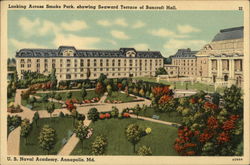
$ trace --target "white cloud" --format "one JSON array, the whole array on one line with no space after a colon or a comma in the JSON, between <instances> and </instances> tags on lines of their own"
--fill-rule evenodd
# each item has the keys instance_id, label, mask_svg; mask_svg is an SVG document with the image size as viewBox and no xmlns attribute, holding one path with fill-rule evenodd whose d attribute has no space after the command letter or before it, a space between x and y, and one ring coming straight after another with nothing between
<instances>
[{"instance_id":1,"label":"white cloud","mask_svg":"<svg viewBox=\"0 0 250 165\"><path fill-rule=\"evenodd\" d=\"M149 45L144 43L138 43L140 44L135 44L133 47L137 50L148 50L149 49Z\"/></svg>"},{"instance_id":2,"label":"white cloud","mask_svg":"<svg viewBox=\"0 0 250 165\"><path fill-rule=\"evenodd\" d=\"M14 47L16 48L14 49L20 50L18 49L29 48L45 48L45 46L31 42L18 41L18 40L12 38L11 40L10 38L10 44Z\"/></svg>"},{"instance_id":3,"label":"white cloud","mask_svg":"<svg viewBox=\"0 0 250 165\"><path fill-rule=\"evenodd\" d=\"M62 45L74 46L80 49L91 49L95 48L94 44L98 43L102 39L95 37L83 37L70 34L66 35L67 34L57 34L53 42L53 44L57 47L61 46Z\"/></svg>"},{"instance_id":4,"label":"white cloud","mask_svg":"<svg viewBox=\"0 0 250 165\"><path fill-rule=\"evenodd\" d=\"M137 21L132 27L132 28L137 29L145 26L145 23L141 21Z\"/></svg>"},{"instance_id":5,"label":"white cloud","mask_svg":"<svg viewBox=\"0 0 250 165\"><path fill-rule=\"evenodd\" d=\"M149 31L150 34L156 36L161 37L165 37L163 38L168 37L181 38L185 38L189 36L185 35L181 35L177 34L174 32L165 28L160 28L158 29L157 29Z\"/></svg>"},{"instance_id":6,"label":"white cloud","mask_svg":"<svg viewBox=\"0 0 250 165\"><path fill-rule=\"evenodd\" d=\"M33 30L37 29L40 25L40 20L38 19L33 20L29 20L29 19L25 17L21 17L18 22L19 24L19 25L24 33L23 33L25 37L28 37L36 34L36 31Z\"/></svg>"},{"instance_id":7,"label":"white cloud","mask_svg":"<svg viewBox=\"0 0 250 165\"><path fill-rule=\"evenodd\" d=\"M87 25L84 21L74 20L71 22L67 22L67 23L65 22L61 23L61 26L64 30L69 31L77 31L82 30L87 28Z\"/></svg>"},{"instance_id":8,"label":"white cloud","mask_svg":"<svg viewBox=\"0 0 250 165\"><path fill-rule=\"evenodd\" d=\"M60 27L55 25L54 23L50 21L44 20L40 28L35 29L33 30L37 30L37 35L42 36L46 35L50 33L58 33L60 31Z\"/></svg>"},{"instance_id":9,"label":"white cloud","mask_svg":"<svg viewBox=\"0 0 250 165\"><path fill-rule=\"evenodd\" d=\"M113 40L107 39L106 41L112 44L113 45L117 45L117 42Z\"/></svg>"},{"instance_id":10,"label":"white cloud","mask_svg":"<svg viewBox=\"0 0 250 165\"><path fill-rule=\"evenodd\" d=\"M102 26L107 27L112 25L110 21L106 20L98 20L97 23L98 24Z\"/></svg>"},{"instance_id":11,"label":"white cloud","mask_svg":"<svg viewBox=\"0 0 250 165\"><path fill-rule=\"evenodd\" d=\"M190 25L177 25L177 28L179 32L184 34L189 33L196 32L200 32L200 29L194 27Z\"/></svg>"},{"instance_id":12,"label":"white cloud","mask_svg":"<svg viewBox=\"0 0 250 165\"><path fill-rule=\"evenodd\" d=\"M182 40L170 39L169 41L165 43L163 47L165 48L167 53L169 53L166 55L172 55L176 53L178 49L182 49L191 48L191 50L199 50L207 43L208 43L207 41L203 40Z\"/></svg>"},{"instance_id":13,"label":"white cloud","mask_svg":"<svg viewBox=\"0 0 250 165\"><path fill-rule=\"evenodd\" d=\"M119 18L115 20L114 23L115 24L120 26L127 27L128 25L124 18Z\"/></svg>"},{"instance_id":14,"label":"white cloud","mask_svg":"<svg viewBox=\"0 0 250 165\"><path fill-rule=\"evenodd\" d=\"M115 38L123 40L126 40L130 38L129 36L122 31L114 30L112 30L111 33L111 35Z\"/></svg>"}]
</instances>

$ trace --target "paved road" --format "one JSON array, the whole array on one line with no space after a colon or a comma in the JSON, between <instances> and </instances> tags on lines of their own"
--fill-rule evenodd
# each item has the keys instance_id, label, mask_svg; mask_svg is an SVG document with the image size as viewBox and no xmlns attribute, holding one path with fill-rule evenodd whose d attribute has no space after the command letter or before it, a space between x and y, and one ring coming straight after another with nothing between
<instances>
[{"instance_id":1,"label":"paved road","mask_svg":"<svg viewBox=\"0 0 250 165\"><path fill-rule=\"evenodd\" d=\"M14 130L11 132L10 133L8 137L7 147L7 151L8 155L19 155L20 139L20 134L21 128L20 126L18 127Z\"/></svg>"}]
</instances>

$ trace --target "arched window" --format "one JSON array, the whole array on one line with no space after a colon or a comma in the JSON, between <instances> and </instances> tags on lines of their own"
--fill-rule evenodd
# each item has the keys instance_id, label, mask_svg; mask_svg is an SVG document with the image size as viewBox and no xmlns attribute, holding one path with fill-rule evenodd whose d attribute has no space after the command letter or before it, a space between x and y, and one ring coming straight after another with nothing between
<instances>
[{"instance_id":1,"label":"arched window","mask_svg":"<svg viewBox=\"0 0 250 165\"><path fill-rule=\"evenodd\" d=\"M224 81L228 81L228 75L224 75Z\"/></svg>"}]
</instances>

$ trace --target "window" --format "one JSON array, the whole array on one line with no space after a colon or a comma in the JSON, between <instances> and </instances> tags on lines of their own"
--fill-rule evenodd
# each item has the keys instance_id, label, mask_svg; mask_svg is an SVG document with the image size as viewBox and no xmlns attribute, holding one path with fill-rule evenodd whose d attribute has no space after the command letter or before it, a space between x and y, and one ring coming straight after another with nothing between
<instances>
[{"instance_id":1,"label":"window","mask_svg":"<svg viewBox=\"0 0 250 165\"><path fill-rule=\"evenodd\" d=\"M106 62L106 66L109 66L109 60L107 58Z\"/></svg>"},{"instance_id":2,"label":"window","mask_svg":"<svg viewBox=\"0 0 250 165\"><path fill-rule=\"evenodd\" d=\"M40 59L37 59L37 62L40 62Z\"/></svg>"},{"instance_id":3,"label":"window","mask_svg":"<svg viewBox=\"0 0 250 165\"><path fill-rule=\"evenodd\" d=\"M88 59L87 61L87 65L89 68L90 64L90 59Z\"/></svg>"},{"instance_id":4,"label":"window","mask_svg":"<svg viewBox=\"0 0 250 165\"><path fill-rule=\"evenodd\" d=\"M21 68L24 68L24 64L21 64Z\"/></svg>"},{"instance_id":5,"label":"window","mask_svg":"<svg viewBox=\"0 0 250 165\"><path fill-rule=\"evenodd\" d=\"M71 79L71 75L70 74L66 74L66 79Z\"/></svg>"}]
</instances>

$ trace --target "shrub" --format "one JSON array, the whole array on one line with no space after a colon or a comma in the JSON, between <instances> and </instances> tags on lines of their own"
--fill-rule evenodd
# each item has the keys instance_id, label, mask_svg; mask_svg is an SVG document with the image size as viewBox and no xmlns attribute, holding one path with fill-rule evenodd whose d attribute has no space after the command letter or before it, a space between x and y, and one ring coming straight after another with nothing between
<instances>
[{"instance_id":1,"label":"shrub","mask_svg":"<svg viewBox=\"0 0 250 165\"><path fill-rule=\"evenodd\" d=\"M107 146L107 139L103 136L97 136L91 146L92 154L95 155L103 155L105 151L105 147Z\"/></svg>"},{"instance_id":2,"label":"shrub","mask_svg":"<svg viewBox=\"0 0 250 165\"><path fill-rule=\"evenodd\" d=\"M101 119L105 119L106 115L104 114L100 114L99 117Z\"/></svg>"},{"instance_id":3,"label":"shrub","mask_svg":"<svg viewBox=\"0 0 250 165\"><path fill-rule=\"evenodd\" d=\"M152 153L151 148L144 145L145 146L142 146L138 149L137 154L141 156L148 156L152 155Z\"/></svg>"},{"instance_id":4,"label":"shrub","mask_svg":"<svg viewBox=\"0 0 250 165\"><path fill-rule=\"evenodd\" d=\"M123 113L123 117L128 118L130 117L130 114L128 113Z\"/></svg>"},{"instance_id":5,"label":"shrub","mask_svg":"<svg viewBox=\"0 0 250 165\"><path fill-rule=\"evenodd\" d=\"M107 119L110 118L111 115L108 113L106 113L105 116Z\"/></svg>"},{"instance_id":6,"label":"shrub","mask_svg":"<svg viewBox=\"0 0 250 165\"><path fill-rule=\"evenodd\" d=\"M66 117L65 116L63 112L60 112L59 115L59 117L64 118L62 117Z\"/></svg>"}]
</instances>

